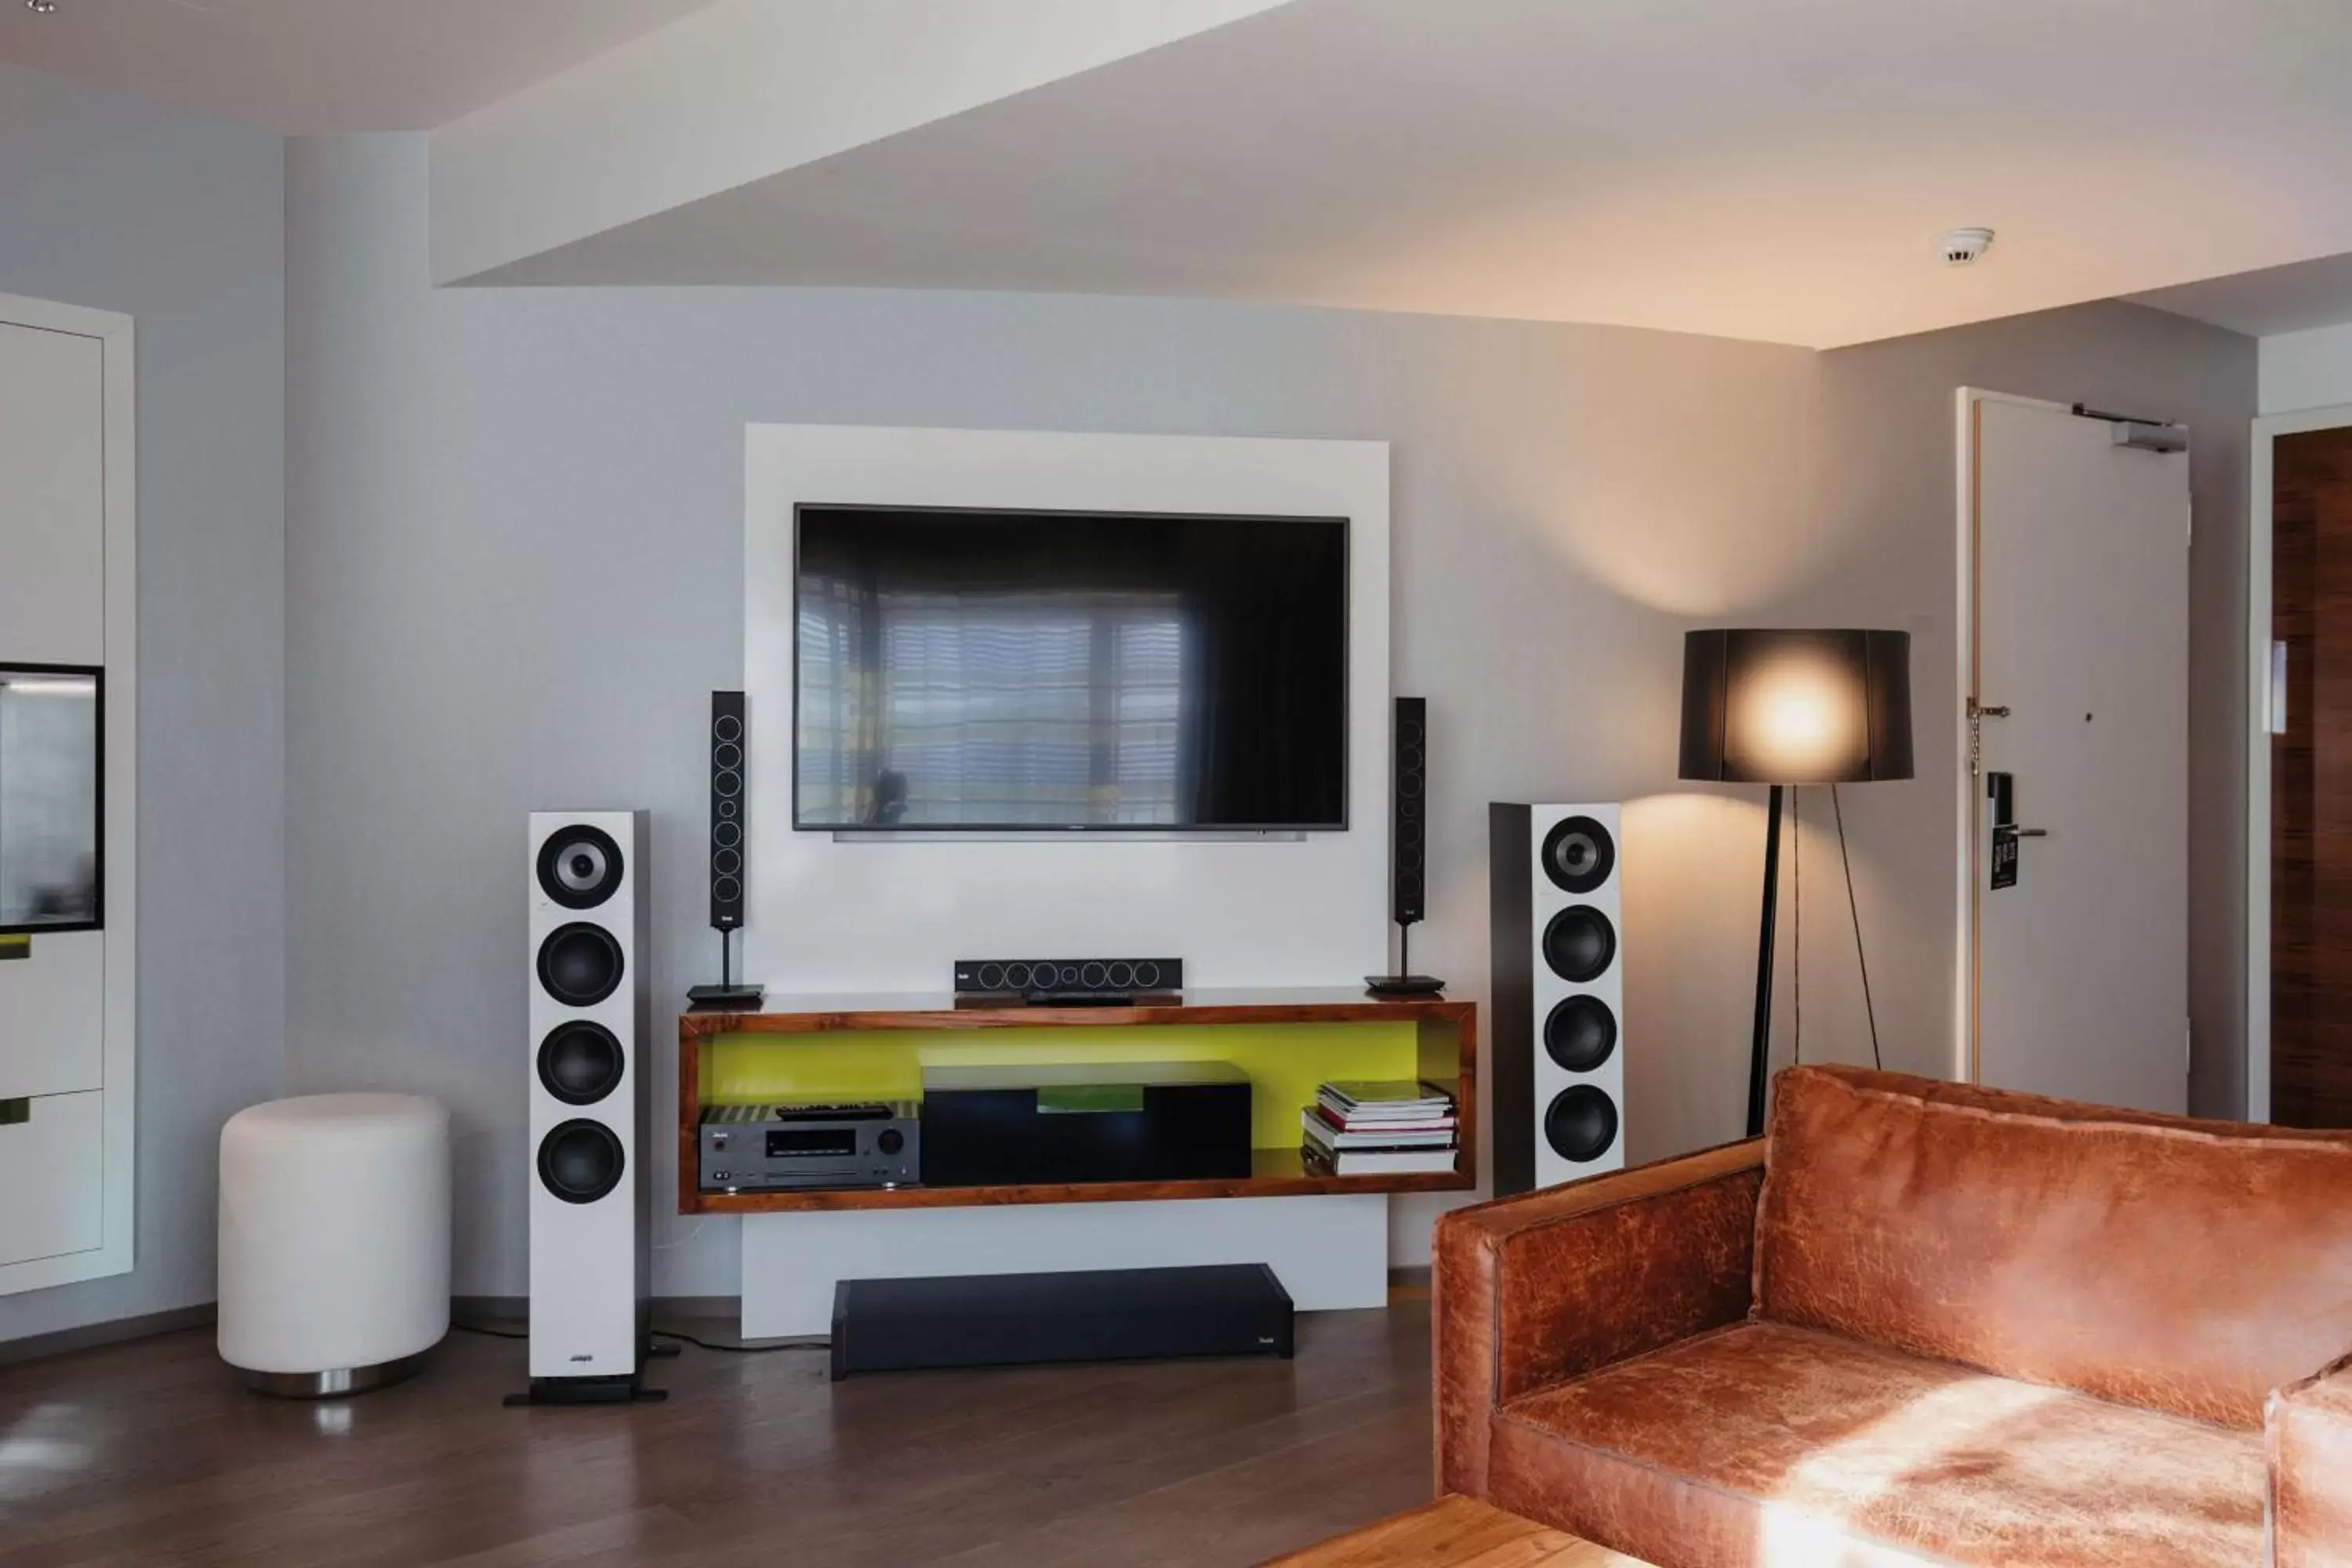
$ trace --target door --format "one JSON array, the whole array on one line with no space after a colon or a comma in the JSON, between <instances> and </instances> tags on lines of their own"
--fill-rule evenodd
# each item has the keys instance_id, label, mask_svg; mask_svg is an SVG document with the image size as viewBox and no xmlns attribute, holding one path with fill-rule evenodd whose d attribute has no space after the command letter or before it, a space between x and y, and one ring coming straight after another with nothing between
<instances>
[{"instance_id":1,"label":"door","mask_svg":"<svg viewBox=\"0 0 2352 1568\"><path fill-rule=\"evenodd\" d=\"M2335 428L2279 435L2273 443L2272 614L2273 671L2270 708L2271 1121L2294 1127L2352 1127L2352 429Z\"/></svg>"},{"instance_id":2,"label":"door","mask_svg":"<svg viewBox=\"0 0 2352 1568\"><path fill-rule=\"evenodd\" d=\"M1990 1086L2166 1112L2185 1112L2188 1083L2187 934L2187 574L2189 513L2189 456L2118 444L2118 425L2049 405L1977 395L1970 406L1973 617L1967 689L1978 760L1962 757L1969 809L1972 1077ZM1999 830L1990 785L2006 774L2015 837ZM1995 857L2011 859L2014 882L1996 887Z\"/></svg>"}]
</instances>

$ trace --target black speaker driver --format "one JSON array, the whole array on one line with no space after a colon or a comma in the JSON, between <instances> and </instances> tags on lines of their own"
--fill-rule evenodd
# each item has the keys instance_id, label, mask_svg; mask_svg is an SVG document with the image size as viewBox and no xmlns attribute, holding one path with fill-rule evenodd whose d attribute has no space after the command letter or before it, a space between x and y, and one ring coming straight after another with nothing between
<instances>
[{"instance_id":1,"label":"black speaker driver","mask_svg":"<svg viewBox=\"0 0 2352 1568\"><path fill-rule=\"evenodd\" d=\"M589 1204L606 1196L619 1184L625 1172L625 1154L617 1134L602 1122L583 1119L566 1121L551 1130L540 1145L536 1163L541 1183L552 1195L571 1204Z\"/></svg>"},{"instance_id":2,"label":"black speaker driver","mask_svg":"<svg viewBox=\"0 0 2352 1568\"><path fill-rule=\"evenodd\" d=\"M1545 1114L1544 1131L1550 1147L1563 1158L1579 1163L1590 1162L1608 1152L1616 1140L1619 1122L1617 1109L1608 1095L1597 1087L1589 1084L1573 1086L1554 1098Z\"/></svg>"},{"instance_id":3,"label":"black speaker driver","mask_svg":"<svg viewBox=\"0 0 2352 1568\"><path fill-rule=\"evenodd\" d=\"M721 876L715 879L712 885L712 896L722 903L732 903L741 897L741 886L739 878Z\"/></svg>"},{"instance_id":4,"label":"black speaker driver","mask_svg":"<svg viewBox=\"0 0 2352 1568\"><path fill-rule=\"evenodd\" d=\"M1611 1009L1598 996L1580 994L1563 999L1551 1009L1544 1026L1544 1039L1547 1051L1554 1062L1569 1071L1587 1073L1596 1070L1609 1060L1618 1041L1618 1024Z\"/></svg>"},{"instance_id":5,"label":"black speaker driver","mask_svg":"<svg viewBox=\"0 0 2352 1568\"><path fill-rule=\"evenodd\" d=\"M619 942L604 928L586 922L573 922L556 929L541 942L536 968L541 985L548 994L566 1005L584 1008L604 1001L618 988L624 974L624 955Z\"/></svg>"},{"instance_id":6,"label":"black speaker driver","mask_svg":"<svg viewBox=\"0 0 2352 1568\"><path fill-rule=\"evenodd\" d=\"M722 714L713 723L713 733L715 740L720 742L734 742L740 740L742 733L741 721L733 714Z\"/></svg>"},{"instance_id":7,"label":"black speaker driver","mask_svg":"<svg viewBox=\"0 0 2352 1568\"><path fill-rule=\"evenodd\" d=\"M610 1030L592 1021L577 1020L559 1026L546 1036L538 1052L537 1068L540 1081L548 1093L565 1103L577 1106L593 1104L615 1091L622 1080L625 1063L622 1045Z\"/></svg>"},{"instance_id":8,"label":"black speaker driver","mask_svg":"<svg viewBox=\"0 0 2352 1568\"><path fill-rule=\"evenodd\" d=\"M713 758L714 766L730 773L740 769L743 755L740 746L727 742L722 742L714 748Z\"/></svg>"},{"instance_id":9,"label":"black speaker driver","mask_svg":"<svg viewBox=\"0 0 2352 1568\"><path fill-rule=\"evenodd\" d=\"M1547 963L1558 975L1572 983L1585 984L1601 977L1613 961L1616 941L1612 924L1599 909L1590 904L1571 905L1554 915L1545 929L1541 948Z\"/></svg>"},{"instance_id":10,"label":"black speaker driver","mask_svg":"<svg viewBox=\"0 0 2352 1568\"><path fill-rule=\"evenodd\" d=\"M577 910L597 907L610 898L618 887L625 868L621 849L608 834L590 825L571 825L551 834L541 847L537 862L537 880L543 894L562 906Z\"/></svg>"},{"instance_id":11,"label":"black speaker driver","mask_svg":"<svg viewBox=\"0 0 2352 1568\"><path fill-rule=\"evenodd\" d=\"M1602 885L1614 868L1614 838L1601 824L1590 816L1575 816L1561 819L1548 831L1541 849L1541 861L1549 879L1565 891L1578 894L1590 893Z\"/></svg>"}]
</instances>

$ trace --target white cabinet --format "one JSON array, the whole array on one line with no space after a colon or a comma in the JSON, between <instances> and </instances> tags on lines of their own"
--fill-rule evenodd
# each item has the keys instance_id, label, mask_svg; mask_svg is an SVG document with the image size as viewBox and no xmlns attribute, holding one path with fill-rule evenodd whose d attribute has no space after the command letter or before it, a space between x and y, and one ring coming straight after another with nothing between
<instances>
[{"instance_id":1,"label":"white cabinet","mask_svg":"<svg viewBox=\"0 0 2352 1568\"><path fill-rule=\"evenodd\" d=\"M101 339L7 323L0 307L0 660L97 666L104 661L103 391Z\"/></svg>"},{"instance_id":2,"label":"white cabinet","mask_svg":"<svg viewBox=\"0 0 2352 1568\"><path fill-rule=\"evenodd\" d=\"M29 941L23 958L0 958L0 1100L60 1094L103 1088L104 933L96 930L37 935Z\"/></svg>"},{"instance_id":3,"label":"white cabinet","mask_svg":"<svg viewBox=\"0 0 2352 1568\"><path fill-rule=\"evenodd\" d=\"M135 401L131 321L110 312L0 295L0 1295L127 1272L132 1268L135 1127L136 740Z\"/></svg>"},{"instance_id":4,"label":"white cabinet","mask_svg":"<svg viewBox=\"0 0 2352 1568\"><path fill-rule=\"evenodd\" d=\"M21 1107L24 1120L10 1120L11 1112L0 1106L0 1193L8 1195L0 1205L0 1266L21 1265L67 1258L100 1249L104 1238L104 1094L94 1091L41 1097L9 1103Z\"/></svg>"}]
</instances>

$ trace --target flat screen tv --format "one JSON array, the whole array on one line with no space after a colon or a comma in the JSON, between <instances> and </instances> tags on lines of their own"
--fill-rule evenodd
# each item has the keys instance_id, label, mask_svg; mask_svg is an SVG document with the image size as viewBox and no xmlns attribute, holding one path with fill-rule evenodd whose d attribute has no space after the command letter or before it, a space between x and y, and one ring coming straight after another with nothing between
<instances>
[{"instance_id":1,"label":"flat screen tv","mask_svg":"<svg viewBox=\"0 0 2352 1568\"><path fill-rule=\"evenodd\" d=\"M795 513L794 827L804 831L1332 831L1347 826L1348 520L1318 517L1094 513L801 504Z\"/></svg>"},{"instance_id":2,"label":"flat screen tv","mask_svg":"<svg viewBox=\"0 0 2352 1568\"><path fill-rule=\"evenodd\" d=\"M99 929L102 924L103 674L95 668L0 663L0 935Z\"/></svg>"}]
</instances>

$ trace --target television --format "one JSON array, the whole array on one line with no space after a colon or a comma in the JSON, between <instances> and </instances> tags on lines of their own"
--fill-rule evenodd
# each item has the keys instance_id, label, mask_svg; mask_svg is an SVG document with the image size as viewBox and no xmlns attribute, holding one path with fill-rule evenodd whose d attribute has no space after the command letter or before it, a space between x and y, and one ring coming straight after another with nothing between
<instances>
[{"instance_id":1,"label":"television","mask_svg":"<svg viewBox=\"0 0 2352 1568\"><path fill-rule=\"evenodd\" d=\"M1349 531L1346 518L803 505L796 508L793 826L799 831L1282 833L1347 827Z\"/></svg>"},{"instance_id":2,"label":"television","mask_svg":"<svg viewBox=\"0 0 2352 1568\"><path fill-rule=\"evenodd\" d=\"M0 663L0 935L102 928L102 799L103 675L94 668Z\"/></svg>"}]
</instances>

